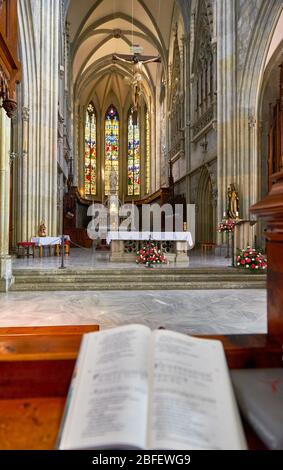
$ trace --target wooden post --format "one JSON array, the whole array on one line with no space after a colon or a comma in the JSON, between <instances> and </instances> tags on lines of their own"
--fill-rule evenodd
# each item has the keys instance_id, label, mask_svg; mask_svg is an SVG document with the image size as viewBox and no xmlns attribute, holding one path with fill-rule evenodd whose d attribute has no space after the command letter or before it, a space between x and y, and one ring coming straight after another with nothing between
<instances>
[{"instance_id":1,"label":"wooden post","mask_svg":"<svg viewBox=\"0 0 283 470\"><path fill-rule=\"evenodd\" d=\"M268 292L268 334L275 335L279 335L283 334L283 172L273 175L273 186L268 196L251 208L251 212L262 218L266 224L267 253L268 261L267 286Z\"/></svg>"}]
</instances>

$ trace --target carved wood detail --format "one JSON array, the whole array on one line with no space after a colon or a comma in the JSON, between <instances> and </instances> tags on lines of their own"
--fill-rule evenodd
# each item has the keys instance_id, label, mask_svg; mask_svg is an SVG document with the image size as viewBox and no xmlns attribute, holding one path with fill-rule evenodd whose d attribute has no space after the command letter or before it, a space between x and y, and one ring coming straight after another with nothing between
<instances>
[{"instance_id":1,"label":"carved wood detail","mask_svg":"<svg viewBox=\"0 0 283 470\"><path fill-rule=\"evenodd\" d=\"M0 104L6 111L8 116L12 118L17 108L16 97L16 84L20 79L21 69L17 54L18 40L18 29L17 6L17 0L0 0L0 99Z\"/></svg>"},{"instance_id":2,"label":"carved wood detail","mask_svg":"<svg viewBox=\"0 0 283 470\"><path fill-rule=\"evenodd\" d=\"M272 175L281 171L283 171L283 62L280 66L280 85L279 98L276 104L271 111L270 121L269 140L269 153L268 157L269 177L269 191L271 188L273 183L273 179Z\"/></svg>"},{"instance_id":3,"label":"carved wood detail","mask_svg":"<svg viewBox=\"0 0 283 470\"><path fill-rule=\"evenodd\" d=\"M270 194L260 202L251 208L251 212L261 217L267 225L266 234L267 241L268 270L267 277L268 301L268 330L269 334L277 335L283 333L283 171L272 176L273 185Z\"/></svg>"}]
</instances>

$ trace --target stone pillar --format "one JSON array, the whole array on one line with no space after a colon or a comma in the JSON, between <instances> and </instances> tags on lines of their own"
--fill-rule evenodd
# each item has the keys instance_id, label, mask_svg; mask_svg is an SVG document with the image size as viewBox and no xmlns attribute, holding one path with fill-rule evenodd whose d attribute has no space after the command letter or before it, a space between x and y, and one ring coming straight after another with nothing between
<instances>
[{"instance_id":1,"label":"stone pillar","mask_svg":"<svg viewBox=\"0 0 283 470\"><path fill-rule=\"evenodd\" d=\"M145 114L145 105L144 102L142 108L141 106L140 115L140 131L141 153L141 175L143 175L141 179L141 183L140 190L141 191L140 196L142 197L146 195L146 179L147 175L146 170L146 135Z\"/></svg>"},{"instance_id":2,"label":"stone pillar","mask_svg":"<svg viewBox=\"0 0 283 470\"><path fill-rule=\"evenodd\" d=\"M9 220L10 198L10 151L11 129L11 123L4 110L0 107L0 292L7 292L13 282L11 257L9 255Z\"/></svg>"},{"instance_id":3,"label":"stone pillar","mask_svg":"<svg viewBox=\"0 0 283 470\"><path fill-rule=\"evenodd\" d=\"M22 137L17 153L21 159L21 192L18 197L18 208L20 208L20 222L21 228L19 238L28 241L37 234L41 221L45 222L48 236L58 236L57 213L57 172L58 138L59 69L59 58L60 2L56 0L50 0L46 2L35 0L24 0L19 3L19 25L23 71L21 85L20 104L23 111L21 119ZM29 109L28 115L24 109Z\"/></svg>"},{"instance_id":4,"label":"stone pillar","mask_svg":"<svg viewBox=\"0 0 283 470\"><path fill-rule=\"evenodd\" d=\"M21 159L21 180L20 209L19 211L21 224L20 225L20 241L28 241L28 219L27 221L28 213L28 200L29 196L28 191L28 160L29 138L29 108L23 106L22 113L22 139L20 159Z\"/></svg>"},{"instance_id":5,"label":"stone pillar","mask_svg":"<svg viewBox=\"0 0 283 470\"><path fill-rule=\"evenodd\" d=\"M218 185L219 189L218 198L218 223L223 217L223 212L226 211L226 205L227 189L230 184L235 182L236 172L235 161L236 163L236 114L237 105L236 92L236 29L236 0L217 0L217 30L218 34L217 55L217 78L218 90L222 90L217 96L217 112L218 118L217 125L218 147L217 151L218 163Z\"/></svg>"},{"instance_id":6,"label":"stone pillar","mask_svg":"<svg viewBox=\"0 0 283 470\"><path fill-rule=\"evenodd\" d=\"M161 84L157 85L155 107L155 113L153 113L151 108L151 119L152 139L152 143L154 139L154 146L151 147L155 149L155 159L154 163L156 172L152 171L154 189L156 192L160 188L161 174L161 151L162 153L161 144L161 128L162 126L160 108L161 110L159 96L160 98L160 85ZM154 169L154 166L152 166L152 170Z\"/></svg>"}]
</instances>

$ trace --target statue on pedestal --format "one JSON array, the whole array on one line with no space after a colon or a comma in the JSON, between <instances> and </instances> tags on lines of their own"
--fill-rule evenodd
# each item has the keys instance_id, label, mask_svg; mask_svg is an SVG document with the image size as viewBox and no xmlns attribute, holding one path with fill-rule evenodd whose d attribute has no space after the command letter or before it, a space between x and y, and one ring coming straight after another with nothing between
<instances>
[{"instance_id":1,"label":"statue on pedestal","mask_svg":"<svg viewBox=\"0 0 283 470\"><path fill-rule=\"evenodd\" d=\"M117 193L118 179L116 171L113 169L112 168L110 175L110 190L111 194L115 194Z\"/></svg>"},{"instance_id":2,"label":"statue on pedestal","mask_svg":"<svg viewBox=\"0 0 283 470\"><path fill-rule=\"evenodd\" d=\"M39 227L39 231L38 233L39 237L45 237L47 236L47 232L46 227L44 222L41 222L40 226Z\"/></svg>"},{"instance_id":3,"label":"statue on pedestal","mask_svg":"<svg viewBox=\"0 0 283 470\"><path fill-rule=\"evenodd\" d=\"M239 198L238 193L236 189L235 184L231 184L229 188L228 189L228 217L234 220L238 218L239 218Z\"/></svg>"}]
</instances>

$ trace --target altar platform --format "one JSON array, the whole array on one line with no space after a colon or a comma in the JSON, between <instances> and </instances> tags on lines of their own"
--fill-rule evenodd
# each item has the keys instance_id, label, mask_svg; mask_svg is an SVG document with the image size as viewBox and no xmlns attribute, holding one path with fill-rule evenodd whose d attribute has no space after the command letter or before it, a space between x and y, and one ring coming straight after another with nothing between
<instances>
[{"instance_id":1,"label":"altar platform","mask_svg":"<svg viewBox=\"0 0 283 470\"><path fill-rule=\"evenodd\" d=\"M89 249L80 253L76 250L72 250L71 256L65 260L66 269L60 269L61 263L60 258L43 258L19 260L14 260L13 273L15 281L10 290L15 292L56 291L106 291L179 290L228 289L266 289L266 274L247 273L229 266L231 262L223 257L212 257L191 256L191 263L156 265L151 268L138 264L134 260L131 262L113 263L109 261L110 253L92 253Z\"/></svg>"},{"instance_id":2,"label":"altar platform","mask_svg":"<svg viewBox=\"0 0 283 470\"><path fill-rule=\"evenodd\" d=\"M119 262L111 263L111 251L96 251L95 249L77 248L72 248L70 257L66 257L65 264L68 269L75 270L82 267L85 270L104 269L108 270L117 269L121 269L126 270L130 268L140 269L144 269L144 267L136 264L134 255L126 262ZM169 264L157 266L154 269L165 269L169 267L170 269L202 267L215 268L227 268L231 263L231 259L225 259L225 250L219 255L209 252L204 255L200 250L193 249L189 253L189 258L182 263L177 264L169 261ZM61 259L54 257L45 257L41 258L19 259L13 258L13 269L34 269L53 270L59 268L61 264Z\"/></svg>"}]
</instances>

